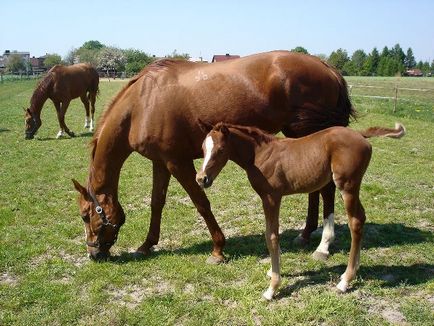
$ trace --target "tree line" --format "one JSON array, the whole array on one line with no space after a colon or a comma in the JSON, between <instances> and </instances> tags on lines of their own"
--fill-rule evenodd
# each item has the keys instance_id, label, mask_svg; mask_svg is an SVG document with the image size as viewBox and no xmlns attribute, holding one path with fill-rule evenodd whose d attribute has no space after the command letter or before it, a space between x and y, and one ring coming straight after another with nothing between
<instances>
[{"instance_id":1,"label":"tree line","mask_svg":"<svg viewBox=\"0 0 434 326\"><path fill-rule=\"evenodd\" d=\"M386 45L379 53L376 47L368 54L362 49L356 50L350 57L347 51L341 48L332 52L329 56L322 54L316 55L337 68L343 75L354 76L389 76L404 75L407 70L416 68L421 70L425 76L430 76L434 74L434 59L431 63L422 61L416 62L412 49L408 48L406 52L397 44L389 49ZM117 74L121 72L127 76L131 76L138 73L144 67L159 58L136 49L122 49L111 46L107 46L96 40L91 40L86 42L80 47L76 49L71 49L63 60L59 54L49 54L45 57L44 64L47 69L57 64L72 64L80 62L86 62L91 64L100 70L110 75ZM7 69L12 72L26 70L30 69L25 64L22 59L11 56L8 61ZM179 53L175 50L164 57L180 59L190 59L189 53ZM310 54L304 47L298 46L290 51Z\"/></svg>"},{"instance_id":2,"label":"tree line","mask_svg":"<svg viewBox=\"0 0 434 326\"><path fill-rule=\"evenodd\" d=\"M343 75L352 76L389 76L404 75L406 71L415 68L420 69L425 76L431 76L434 72L434 59L431 63L421 61L417 62L410 46L405 53L399 44L397 44L389 49L386 45L380 53L376 47L368 54L363 50L357 50L349 57L347 51L341 48L331 53L328 57L325 55L317 55L321 58L337 68ZM306 49L300 46L293 49L292 51L296 52L309 53Z\"/></svg>"}]
</instances>

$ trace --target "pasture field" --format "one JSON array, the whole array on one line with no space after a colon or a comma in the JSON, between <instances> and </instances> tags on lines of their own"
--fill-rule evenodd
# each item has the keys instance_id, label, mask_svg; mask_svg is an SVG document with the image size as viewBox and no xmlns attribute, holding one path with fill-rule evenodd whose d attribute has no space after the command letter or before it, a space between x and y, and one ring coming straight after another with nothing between
<instances>
[{"instance_id":1,"label":"pasture field","mask_svg":"<svg viewBox=\"0 0 434 326\"><path fill-rule=\"evenodd\" d=\"M392 114L393 100L370 97L371 88L352 88L352 96L361 117L350 126L358 130L373 125L393 126L395 121L403 122L408 134L400 140L373 138L373 157L362 186L361 195L367 218L358 275L347 295L336 294L334 288L347 263L350 237L340 198L336 198L336 239L327 262L314 261L311 255L321 239L317 233L307 248L298 248L292 242L303 225L307 204L307 195L286 196L281 207L282 287L276 299L267 303L260 297L269 284L265 273L269 267L264 235L265 225L260 201L250 186L242 169L230 162L207 192L217 219L227 238L225 252L228 262L219 266L205 264L211 249L210 237L204 222L177 181L172 178L163 215L161 240L154 252L144 260L134 260L131 254L145 239L149 223L151 184L151 162L134 153L127 161L121 173L119 195L126 214L126 222L112 251L113 259L102 263L92 262L86 257L83 224L79 215L71 177L85 183L88 171L90 134L84 130L84 109L79 99L71 102L66 119L69 127L79 135L75 138L54 139L58 129L54 106L47 101L42 112L42 126L34 140L24 141L24 116L22 108L27 108L36 80L0 83L0 325L343 325L434 325L434 101L432 92L410 92L399 101L397 113ZM392 86L398 82L408 88L434 88L434 79L358 78L348 78L349 84ZM100 83L100 93L97 103L97 117L125 82L105 82ZM376 89L377 95L383 95L382 89Z\"/></svg>"}]
</instances>

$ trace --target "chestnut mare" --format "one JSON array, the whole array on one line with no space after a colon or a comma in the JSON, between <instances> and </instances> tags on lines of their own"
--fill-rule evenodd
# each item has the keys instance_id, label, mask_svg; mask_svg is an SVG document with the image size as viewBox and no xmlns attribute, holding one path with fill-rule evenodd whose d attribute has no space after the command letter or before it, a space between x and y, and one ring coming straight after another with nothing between
<instances>
[{"instance_id":1,"label":"chestnut mare","mask_svg":"<svg viewBox=\"0 0 434 326\"><path fill-rule=\"evenodd\" d=\"M220 262L224 260L223 251L225 238L211 210L209 202L204 192L195 181L194 159L201 157L201 141L206 134L198 125L198 119L214 124L223 120L230 123L256 126L271 133L282 131L286 136L299 137L335 125L346 126L355 113L349 99L345 80L337 71L316 57L284 51L275 51L212 64L202 64L185 61L161 60L146 67L121 90L103 114L94 135L87 186L82 186L73 179L75 188L80 194L79 203L81 215L85 220L87 248L91 258L106 258L125 219L124 213L118 199L118 187L120 171L126 159L134 151L153 161L153 182L150 227L145 241L137 250L137 254L146 254L159 240L161 215L171 174L180 182L205 220L213 241L213 249L209 262ZM306 226L302 237L307 240L317 226L319 191L309 196L310 201ZM95 211L96 207L105 217Z\"/></svg>"},{"instance_id":2,"label":"chestnut mare","mask_svg":"<svg viewBox=\"0 0 434 326\"><path fill-rule=\"evenodd\" d=\"M25 115L25 139L32 139L42 123L40 117L43 106L47 99L51 99L56 109L60 128L57 138L63 136L65 131L69 136L74 137L74 133L66 126L65 119L65 115L70 102L73 99L79 97L83 103L86 111L85 128L90 128L91 132L94 127L94 116L96 96L98 91L99 79L97 71L90 64L78 64L69 66L57 65L50 69L45 77L40 81L33 94L30 103L30 108L27 109ZM91 107L91 118L89 112L89 102Z\"/></svg>"},{"instance_id":3,"label":"chestnut mare","mask_svg":"<svg viewBox=\"0 0 434 326\"><path fill-rule=\"evenodd\" d=\"M261 198L266 222L266 242L271 258L271 268L268 274L271 278L270 286L263 295L267 300L271 300L280 284L279 210L282 196L297 193L308 193L327 188L334 192L336 186L342 194L352 239L348 265L337 287L340 291L345 292L350 281L354 279L359 263L362 231L365 220L365 212L359 198L359 193L362 179L371 158L371 145L364 137L384 135L400 137L404 134L404 126L397 124L396 130L377 129L360 133L344 127L332 127L301 138L276 138L256 128L219 123L207 135L203 143L204 160L201 169L196 176L197 183L204 188L209 187L228 161L232 160L247 172L248 178L253 188ZM327 246L326 249L328 254L328 245L334 238L333 218L334 210L329 212L328 224L324 225L322 244Z\"/></svg>"}]
</instances>

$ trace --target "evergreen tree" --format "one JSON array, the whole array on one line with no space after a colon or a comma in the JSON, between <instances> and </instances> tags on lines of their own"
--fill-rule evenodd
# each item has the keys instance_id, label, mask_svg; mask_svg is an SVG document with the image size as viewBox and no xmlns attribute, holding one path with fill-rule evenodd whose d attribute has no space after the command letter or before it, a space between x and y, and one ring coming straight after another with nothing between
<instances>
[{"instance_id":1,"label":"evergreen tree","mask_svg":"<svg viewBox=\"0 0 434 326\"><path fill-rule=\"evenodd\" d=\"M352 66L353 64L354 72L350 75L357 75L359 76L363 74L363 71L365 63L367 59L367 55L366 54L363 50L359 49L354 52L351 58Z\"/></svg>"},{"instance_id":2,"label":"evergreen tree","mask_svg":"<svg viewBox=\"0 0 434 326\"><path fill-rule=\"evenodd\" d=\"M297 47L291 50L291 52L295 52L300 53L309 54L307 50L304 47L298 46Z\"/></svg>"},{"instance_id":3,"label":"evergreen tree","mask_svg":"<svg viewBox=\"0 0 434 326\"><path fill-rule=\"evenodd\" d=\"M399 44L396 44L390 51L390 55L403 65L404 65L406 56L401 47Z\"/></svg>"},{"instance_id":4,"label":"evergreen tree","mask_svg":"<svg viewBox=\"0 0 434 326\"><path fill-rule=\"evenodd\" d=\"M404 64L406 69L410 69L415 67L416 66L416 62L414 57L413 52L411 48L408 48L405 58L405 60Z\"/></svg>"},{"instance_id":5,"label":"evergreen tree","mask_svg":"<svg viewBox=\"0 0 434 326\"><path fill-rule=\"evenodd\" d=\"M328 59L328 63L332 65L342 72L344 66L347 61L349 61L349 57L348 56L347 51L340 48L336 51L333 51L330 55Z\"/></svg>"}]
</instances>

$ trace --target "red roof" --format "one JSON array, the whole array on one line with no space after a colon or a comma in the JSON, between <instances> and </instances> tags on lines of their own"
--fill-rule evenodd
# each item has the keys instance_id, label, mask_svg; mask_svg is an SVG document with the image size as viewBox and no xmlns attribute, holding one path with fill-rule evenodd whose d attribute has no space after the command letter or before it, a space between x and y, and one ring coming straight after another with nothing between
<instances>
[{"instance_id":1,"label":"red roof","mask_svg":"<svg viewBox=\"0 0 434 326\"><path fill-rule=\"evenodd\" d=\"M217 62L229 60L241 58L240 57L239 55L234 55L226 54L224 55L214 55L212 61L213 62Z\"/></svg>"}]
</instances>

